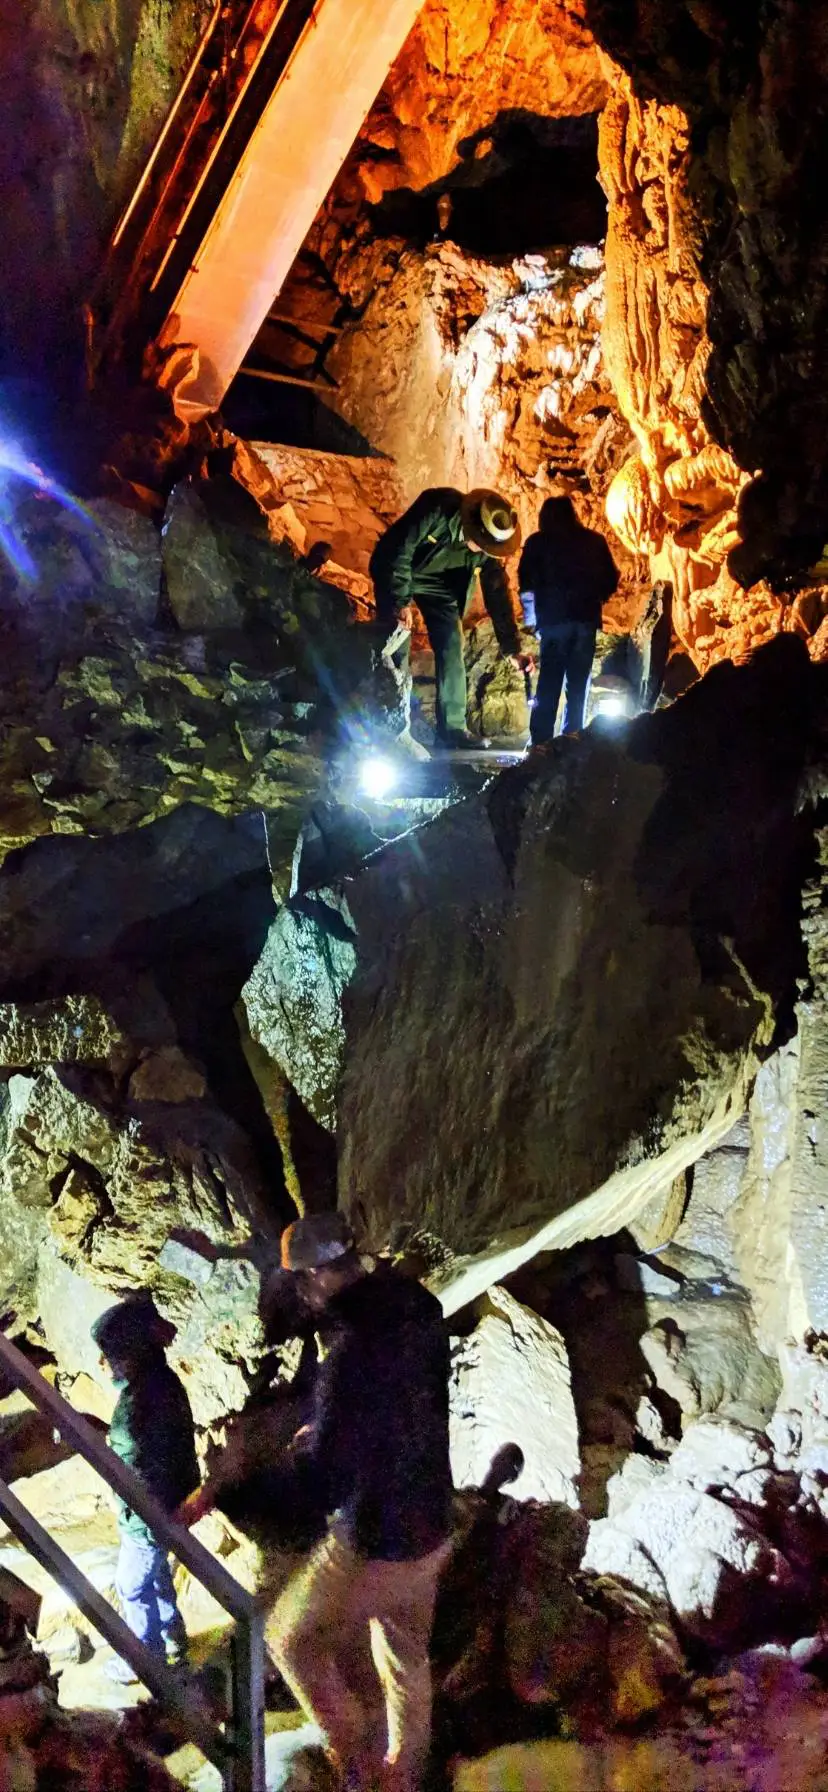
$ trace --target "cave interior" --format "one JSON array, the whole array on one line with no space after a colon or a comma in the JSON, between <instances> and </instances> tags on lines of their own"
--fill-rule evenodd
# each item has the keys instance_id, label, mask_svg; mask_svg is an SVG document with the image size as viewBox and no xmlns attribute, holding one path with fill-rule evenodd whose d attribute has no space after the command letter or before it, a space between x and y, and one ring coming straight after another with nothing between
<instances>
[{"instance_id":1,"label":"cave interior","mask_svg":"<svg viewBox=\"0 0 828 1792\"><path fill-rule=\"evenodd\" d=\"M308 1413L318 1367L313 1313L280 1261L280 1233L297 1217L340 1212L363 1252L439 1298L448 1342L453 1534L430 1639L434 1739L426 1776L401 1792L528 1792L629 1786L647 1792L819 1792L828 1782L828 417L828 0L772 0L748 16L718 0L316 0L33 2L0 21L0 184L7 201L0 329L0 1331L100 1437L116 1399L90 1330L112 1303L151 1293L192 1410L200 1472L209 1484L229 1461L241 1491L195 1528L211 1558L272 1607L312 1535L257 1490ZM139 1678L112 1678L113 1650L64 1582L20 1540L8 1501L18 1499L112 1606L118 1591L119 1526L101 1476L20 1390L0 1339L0 1790L218 1789L222 1772ZM469 743L441 754L440 664L421 608L396 659L371 572L376 545L425 490L498 493L526 542L547 500L563 500L610 552L618 582L602 607L583 727L537 738L539 640L521 612L517 554L503 556L511 648L479 587L456 625ZM279 1673L277 1634L267 1633L265 1777L245 1792L339 1792L330 1762ZM175 1574L194 1694L216 1715L231 1653L228 1617L184 1566ZM491 1460L517 1444L521 1466L495 1487ZM400 1787L387 1767L364 1771L364 1792Z\"/></svg>"}]
</instances>

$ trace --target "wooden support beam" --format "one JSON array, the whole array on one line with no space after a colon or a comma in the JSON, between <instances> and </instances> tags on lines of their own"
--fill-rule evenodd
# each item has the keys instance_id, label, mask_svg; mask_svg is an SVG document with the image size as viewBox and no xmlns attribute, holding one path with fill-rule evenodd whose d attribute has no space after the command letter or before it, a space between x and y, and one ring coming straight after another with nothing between
<instances>
[{"instance_id":1,"label":"wooden support beam","mask_svg":"<svg viewBox=\"0 0 828 1792\"><path fill-rule=\"evenodd\" d=\"M312 15L305 23L222 194L217 197L211 220L167 306L167 338L198 348L198 369L175 395L180 416L194 419L217 407L248 353L262 323L274 307L298 252L421 8L421 0L317 0ZM280 7L272 31L279 31Z\"/></svg>"},{"instance_id":2,"label":"wooden support beam","mask_svg":"<svg viewBox=\"0 0 828 1792\"><path fill-rule=\"evenodd\" d=\"M304 320L276 310L270 310L267 315L266 322L291 326L299 333L306 332L310 334L335 335L341 333L344 326L315 320Z\"/></svg>"},{"instance_id":3,"label":"wooden support beam","mask_svg":"<svg viewBox=\"0 0 828 1792\"><path fill-rule=\"evenodd\" d=\"M280 372L256 368L243 364L238 374L270 382L286 384L329 395L337 389L336 382L332 381L327 385L319 381L310 380Z\"/></svg>"}]
</instances>

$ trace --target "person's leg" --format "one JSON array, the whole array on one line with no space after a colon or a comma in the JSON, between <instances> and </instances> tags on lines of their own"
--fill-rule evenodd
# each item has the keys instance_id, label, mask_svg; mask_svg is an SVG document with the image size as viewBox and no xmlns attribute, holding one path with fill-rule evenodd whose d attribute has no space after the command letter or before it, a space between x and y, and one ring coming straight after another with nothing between
<instances>
[{"instance_id":1,"label":"person's leg","mask_svg":"<svg viewBox=\"0 0 828 1792\"><path fill-rule=\"evenodd\" d=\"M565 671L565 657L561 630L558 626L539 631L540 645L540 665L534 706L531 712L530 732L533 745L539 745L553 738Z\"/></svg>"},{"instance_id":2,"label":"person's leg","mask_svg":"<svg viewBox=\"0 0 828 1792\"><path fill-rule=\"evenodd\" d=\"M583 728L586 702L595 651L596 630L586 625L572 624L566 652L566 697L562 731L567 734L577 732Z\"/></svg>"},{"instance_id":3,"label":"person's leg","mask_svg":"<svg viewBox=\"0 0 828 1792\"><path fill-rule=\"evenodd\" d=\"M448 600L444 604L430 605L422 612L435 659L436 699L437 734L464 732L466 728L467 689L463 649L463 637L458 605Z\"/></svg>"},{"instance_id":4,"label":"person's leg","mask_svg":"<svg viewBox=\"0 0 828 1792\"><path fill-rule=\"evenodd\" d=\"M450 1542L417 1561L375 1565L375 1613L371 1623L371 1639L375 1663L385 1695L387 1720L387 1750L381 1781L383 1792L419 1792L428 1758L431 1736L432 1687L431 1683L430 1644L439 1578L450 1555Z\"/></svg>"},{"instance_id":5,"label":"person's leg","mask_svg":"<svg viewBox=\"0 0 828 1792\"><path fill-rule=\"evenodd\" d=\"M163 1656L165 1652L156 1588L159 1550L151 1540L121 1535L115 1586L124 1619L128 1627L152 1652Z\"/></svg>"},{"instance_id":6,"label":"person's leg","mask_svg":"<svg viewBox=\"0 0 828 1792\"><path fill-rule=\"evenodd\" d=\"M170 1560L166 1553L159 1546L154 1581L154 1588L159 1618L161 1634L167 1659L174 1662L185 1658L187 1650L187 1632L177 1602Z\"/></svg>"},{"instance_id":7,"label":"person's leg","mask_svg":"<svg viewBox=\"0 0 828 1792\"><path fill-rule=\"evenodd\" d=\"M383 1725L383 1693L375 1673L369 1677L366 1671L368 1620L364 1598L365 1562L335 1536L329 1534L289 1583L274 1608L267 1626L267 1641L280 1672L304 1712L325 1734L331 1755L342 1775L359 1775L366 1758L378 1755L376 1739Z\"/></svg>"}]
</instances>

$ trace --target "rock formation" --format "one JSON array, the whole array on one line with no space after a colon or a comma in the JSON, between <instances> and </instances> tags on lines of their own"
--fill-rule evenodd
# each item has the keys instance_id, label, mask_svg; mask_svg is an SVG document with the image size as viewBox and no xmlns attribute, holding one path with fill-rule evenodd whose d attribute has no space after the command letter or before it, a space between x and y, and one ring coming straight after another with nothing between
<instances>
[{"instance_id":1,"label":"rock formation","mask_svg":"<svg viewBox=\"0 0 828 1792\"><path fill-rule=\"evenodd\" d=\"M104 244L163 123L209 11L206 0L166 0L119 6L108 0L90 12L67 3L36 3L7 13L0 24L0 94L8 131L0 165L7 229L0 376L6 381L28 375L39 383L59 372L71 388L82 359L81 307L92 295Z\"/></svg>"},{"instance_id":2,"label":"rock formation","mask_svg":"<svg viewBox=\"0 0 828 1792\"><path fill-rule=\"evenodd\" d=\"M150 520L105 499L68 510L56 498L15 496L8 524L18 562L0 564L0 621L6 666L0 847L5 851L51 832L101 834L142 826L191 801L229 816L259 808L274 814L270 848L276 874L290 861L302 812L321 777L320 742L337 718L381 690L373 681L371 636L350 626L352 613L347 595L312 578L290 550L271 540L262 511L235 482L220 479L178 487L171 498L161 538Z\"/></svg>"},{"instance_id":3,"label":"rock formation","mask_svg":"<svg viewBox=\"0 0 828 1792\"><path fill-rule=\"evenodd\" d=\"M730 1128L791 1000L799 945L798 894L790 879L798 852L797 791L808 750L808 704L822 687L798 644L785 642L743 672L725 667L663 716L638 720L621 739L594 732L576 742L562 742L406 841L394 845L337 892L319 891L294 919L288 906L276 919L266 949L267 985L259 972L248 993L253 1029L288 1074L300 1063L299 1095L330 1126L336 1095L341 1193L374 1246L424 1241L454 1304L539 1249L617 1227ZM787 746L763 746L765 691L772 689ZM301 1002L292 1006L296 926L305 942ZM716 786L700 796L696 755L717 765ZM387 1079L378 1085L368 1066L380 1060ZM322 1033L329 1042L323 1055L309 1044ZM657 993L669 982L670 1004L663 1007ZM786 867L780 880L760 867ZM333 980L329 938L340 969Z\"/></svg>"}]
</instances>

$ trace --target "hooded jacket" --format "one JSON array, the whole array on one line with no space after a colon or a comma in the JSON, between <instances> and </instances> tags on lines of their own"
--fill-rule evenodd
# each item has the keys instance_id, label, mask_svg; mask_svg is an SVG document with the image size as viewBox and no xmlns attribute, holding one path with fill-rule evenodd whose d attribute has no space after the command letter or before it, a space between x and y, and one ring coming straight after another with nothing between
<instances>
[{"instance_id":1,"label":"hooded jacket","mask_svg":"<svg viewBox=\"0 0 828 1792\"><path fill-rule=\"evenodd\" d=\"M168 1512L172 1512L199 1485L200 1477L195 1448L193 1418L186 1391L159 1349L147 1351L131 1372L128 1379L116 1383L119 1396L109 1429L108 1442L115 1454L131 1467ZM124 1535L152 1542L152 1535L144 1520L123 1502L119 1500L119 1528Z\"/></svg>"},{"instance_id":2,"label":"hooded jacket","mask_svg":"<svg viewBox=\"0 0 828 1792\"><path fill-rule=\"evenodd\" d=\"M599 630L602 618L602 606L617 588L619 575L606 540L596 531L586 528L575 518L550 532L538 531L527 539L519 564L519 586L525 626L541 630L561 624L578 623Z\"/></svg>"}]
</instances>

